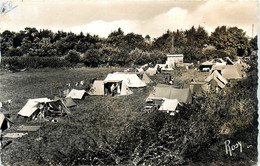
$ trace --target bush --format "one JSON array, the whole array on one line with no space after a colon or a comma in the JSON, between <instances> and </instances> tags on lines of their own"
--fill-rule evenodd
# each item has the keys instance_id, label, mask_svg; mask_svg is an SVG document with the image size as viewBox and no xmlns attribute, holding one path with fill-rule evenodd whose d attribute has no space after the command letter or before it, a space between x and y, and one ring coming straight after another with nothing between
<instances>
[{"instance_id":1,"label":"bush","mask_svg":"<svg viewBox=\"0 0 260 166\"><path fill-rule=\"evenodd\" d=\"M2 58L1 67L6 68L8 68L12 70L18 69L29 68L43 68L47 67L54 68L66 67L70 67L71 65L69 62L64 59L56 57L20 57L14 56L16 57L4 57Z\"/></svg>"},{"instance_id":2,"label":"bush","mask_svg":"<svg viewBox=\"0 0 260 166\"><path fill-rule=\"evenodd\" d=\"M65 60L69 61L70 63L74 63L75 64L79 63L81 59L80 54L80 53L75 50L70 50L65 57Z\"/></svg>"}]
</instances>

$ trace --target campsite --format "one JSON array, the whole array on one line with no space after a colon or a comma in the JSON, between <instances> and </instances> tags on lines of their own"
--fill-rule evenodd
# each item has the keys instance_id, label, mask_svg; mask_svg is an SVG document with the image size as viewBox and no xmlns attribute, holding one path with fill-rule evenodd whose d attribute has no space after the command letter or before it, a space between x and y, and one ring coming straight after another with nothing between
<instances>
[{"instance_id":1,"label":"campsite","mask_svg":"<svg viewBox=\"0 0 260 166\"><path fill-rule=\"evenodd\" d=\"M1 4L0 22L1 26L0 33L0 165L46 166L79 165L194 165L208 166L237 165L259 165L258 156L258 100L257 96L258 84L258 66L257 1L170 1L155 1L147 0L125 1L121 0L111 1L106 0L96 1L48 1L20 1L4 0Z\"/></svg>"},{"instance_id":2,"label":"campsite","mask_svg":"<svg viewBox=\"0 0 260 166\"><path fill-rule=\"evenodd\" d=\"M181 114L186 114L183 109L189 105L200 100L191 101L191 92L178 91L180 87L187 88L189 82L196 81L210 80L221 76L215 73L211 74L199 71L194 69L186 70L185 67L172 71L170 75L174 75L174 86L171 91L167 90L172 85L166 85L165 82L170 73L161 73L149 76L153 83L143 87L144 83L140 83L140 88L131 88L132 93L128 95L120 95L113 96L98 92L97 95L87 95L81 100L77 99L73 101L78 105L69 109L71 114L64 116L55 116L51 118L31 120L17 115L20 110L26 103L26 99L39 98L44 96L51 99L55 96L63 96L62 91L70 84L71 88L82 89L86 88L91 89L91 83L93 79L106 81L120 79L124 80L123 75L124 68L86 68L59 69L32 69L22 72L12 72L4 70L1 71L1 85L0 89L3 94L0 100L12 99L12 105L7 115L13 123L7 133L14 134L8 137L3 137L2 144L9 144L4 148L1 156L3 161L10 164L22 162L26 164L31 164L36 162L42 162L46 164L61 164L77 162L73 164L88 163L104 163L107 161L94 159L90 162L82 157L79 161L71 156L73 152L76 157L84 153L91 155L90 147L95 151L101 154L106 155L114 152L106 146L112 146L115 148L120 145L113 145L113 143L121 140L121 144L127 144L127 140L123 140L125 133L133 132L132 125L150 126L146 123L154 119L159 124L163 117L171 121L176 121ZM151 113L144 111L146 101L160 95L160 92L162 96L168 98L159 110ZM17 130L23 126L40 126L33 131L27 130L17 136ZM210 94L206 100L212 100L212 96L216 97L224 94L220 93L218 94ZM173 107L178 109L177 113L168 114ZM117 73L122 76L112 78L111 73ZM178 98L174 107L168 104L174 102L174 98ZM178 106L178 102L186 102L188 105ZM132 77L136 78L130 74L126 74L127 78ZM79 85L81 81L85 82L84 86ZM157 114L161 111L167 114ZM220 139L226 139L225 135ZM219 145L211 145L215 148ZM154 90L157 86L159 90ZM132 85L130 80L127 82ZM181 97L180 98L180 94L185 94ZM152 118L156 115L156 119ZM223 147L219 149L223 151ZM188 96L185 96L186 92Z\"/></svg>"}]
</instances>

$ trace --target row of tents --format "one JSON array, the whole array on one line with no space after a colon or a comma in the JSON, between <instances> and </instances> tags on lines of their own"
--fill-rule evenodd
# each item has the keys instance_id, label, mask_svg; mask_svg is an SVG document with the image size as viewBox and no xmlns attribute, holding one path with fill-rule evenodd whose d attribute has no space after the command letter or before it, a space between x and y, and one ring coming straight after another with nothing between
<instances>
[{"instance_id":1,"label":"row of tents","mask_svg":"<svg viewBox=\"0 0 260 166\"><path fill-rule=\"evenodd\" d=\"M211 61L207 61L203 63L202 62L201 69L203 70L205 66L210 68L209 69L209 75L204 81L196 82L191 82L190 87L192 93L198 94L205 93L209 93L213 91L217 93L226 86L229 85L229 81L232 80L237 80L246 77L245 69L249 67L248 66L247 64L242 62L240 59L236 62L234 62L229 58L227 57L225 62L222 58L218 58Z\"/></svg>"},{"instance_id":2,"label":"row of tents","mask_svg":"<svg viewBox=\"0 0 260 166\"><path fill-rule=\"evenodd\" d=\"M87 95L110 95L108 94L117 95L130 95L134 93L129 88L136 88L145 87L147 84L152 82L150 78L146 74L142 74L142 81L136 74L130 73L122 73L116 72L118 73L114 73L108 74L105 80L95 80L90 90L89 91L73 89L69 92L65 98L56 97L52 100L48 98L43 98L29 99L22 109L18 113L18 115L29 118L34 119L39 118L37 117L44 118L47 116L67 115L71 114L69 108L77 105L73 100L78 100L82 99Z\"/></svg>"}]
</instances>

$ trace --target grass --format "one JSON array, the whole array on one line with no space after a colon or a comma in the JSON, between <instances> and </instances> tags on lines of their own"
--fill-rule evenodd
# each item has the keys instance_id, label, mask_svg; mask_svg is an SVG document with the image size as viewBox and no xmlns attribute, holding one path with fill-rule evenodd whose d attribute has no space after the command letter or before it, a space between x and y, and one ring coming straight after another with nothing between
<instances>
[{"instance_id":1,"label":"grass","mask_svg":"<svg viewBox=\"0 0 260 166\"><path fill-rule=\"evenodd\" d=\"M17 127L21 125L41 125L40 135L43 139L40 141L35 140L39 137L39 131L35 132L31 132L26 136L17 139L13 139L11 144L3 150L2 157L2 162L19 162L48 161L55 161L55 153L61 152L67 155L71 149L70 145L77 143L79 147L84 139L94 139L99 144L103 135L110 141L113 141L121 135L124 131L124 127L135 121L137 116L143 116L141 111L144 106L145 100L149 93L149 87L138 89L133 89L134 94L129 96L88 96L83 100L76 100L77 106L70 109L72 113L71 118L63 117L58 118L58 123L50 122L42 122L35 120L30 121L27 119L20 117L16 114L25 104L29 98L34 98L47 97L52 99L55 96L59 96L60 92L64 89L69 82L72 88L81 89L85 89L85 86L79 87L75 87L76 82L85 81L88 85L92 79L104 79L108 73L119 71L123 71L123 69L115 68L79 68L75 69L38 69L15 73L4 71L0 71L0 93L1 91L0 101L12 99L12 104L11 109L13 114L10 119L15 123L7 132L14 132ZM12 139L4 138L3 142L7 142Z\"/></svg>"},{"instance_id":2,"label":"grass","mask_svg":"<svg viewBox=\"0 0 260 166\"><path fill-rule=\"evenodd\" d=\"M17 113L25 104L29 98L47 97L53 99L54 96L59 96L60 92L68 88L67 84L70 83L70 88L85 89L94 78L101 80L105 78L108 73L125 70L122 68L89 68L47 69L35 69L22 72L13 73L8 71L0 71L0 101L11 99L13 100L11 109L13 113L11 119L15 124L5 132L16 132L16 128L22 125L41 125L40 131L34 132L29 132L29 134L21 138L13 139L4 138L2 143L6 144L9 140L13 142L2 150L1 159L5 164L16 165L59 165L66 163L66 160L75 157L72 153L82 153L86 157L80 160L88 160L90 164L97 163L102 164L102 161L98 162L90 155L94 152L98 155L105 155L100 149L104 144L104 138L109 143L115 142L119 137L126 133L127 128L142 121L146 115L142 110L145 104L145 100L149 94L153 85L144 88L132 89L135 94L128 96L88 96L83 100L76 100L77 106L70 109L72 114L68 117L57 117L58 122L54 122L34 120L30 121L17 115ZM193 79L195 81L203 81L208 75L208 73L202 73L192 69L187 71L181 68L170 73L174 79L174 84L182 86L189 82ZM157 74L151 78L157 83L165 83L165 74ZM85 81L87 85L79 87L75 86L76 82ZM37 140L40 136L42 140ZM223 150L221 146L219 149ZM79 165L81 163L74 163Z\"/></svg>"}]
</instances>

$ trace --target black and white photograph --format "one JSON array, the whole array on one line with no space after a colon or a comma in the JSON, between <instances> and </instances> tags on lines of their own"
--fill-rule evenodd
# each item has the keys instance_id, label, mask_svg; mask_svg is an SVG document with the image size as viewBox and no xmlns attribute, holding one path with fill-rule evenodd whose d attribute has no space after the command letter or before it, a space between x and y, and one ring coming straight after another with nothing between
<instances>
[{"instance_id":1,"label":"black and white photograph","mask_svg":"<svg viewBox=\"0 0 260 166\"><path fill-rule=\"evenodd\" d=\"M230 166L237 165L254 166L258 165L258 118L258 99L257 95L258 85L258 0L252 0L49 0L0 0L0 165L34 166L93 165L170 165Z\"/></svg>"}]
</instances>

